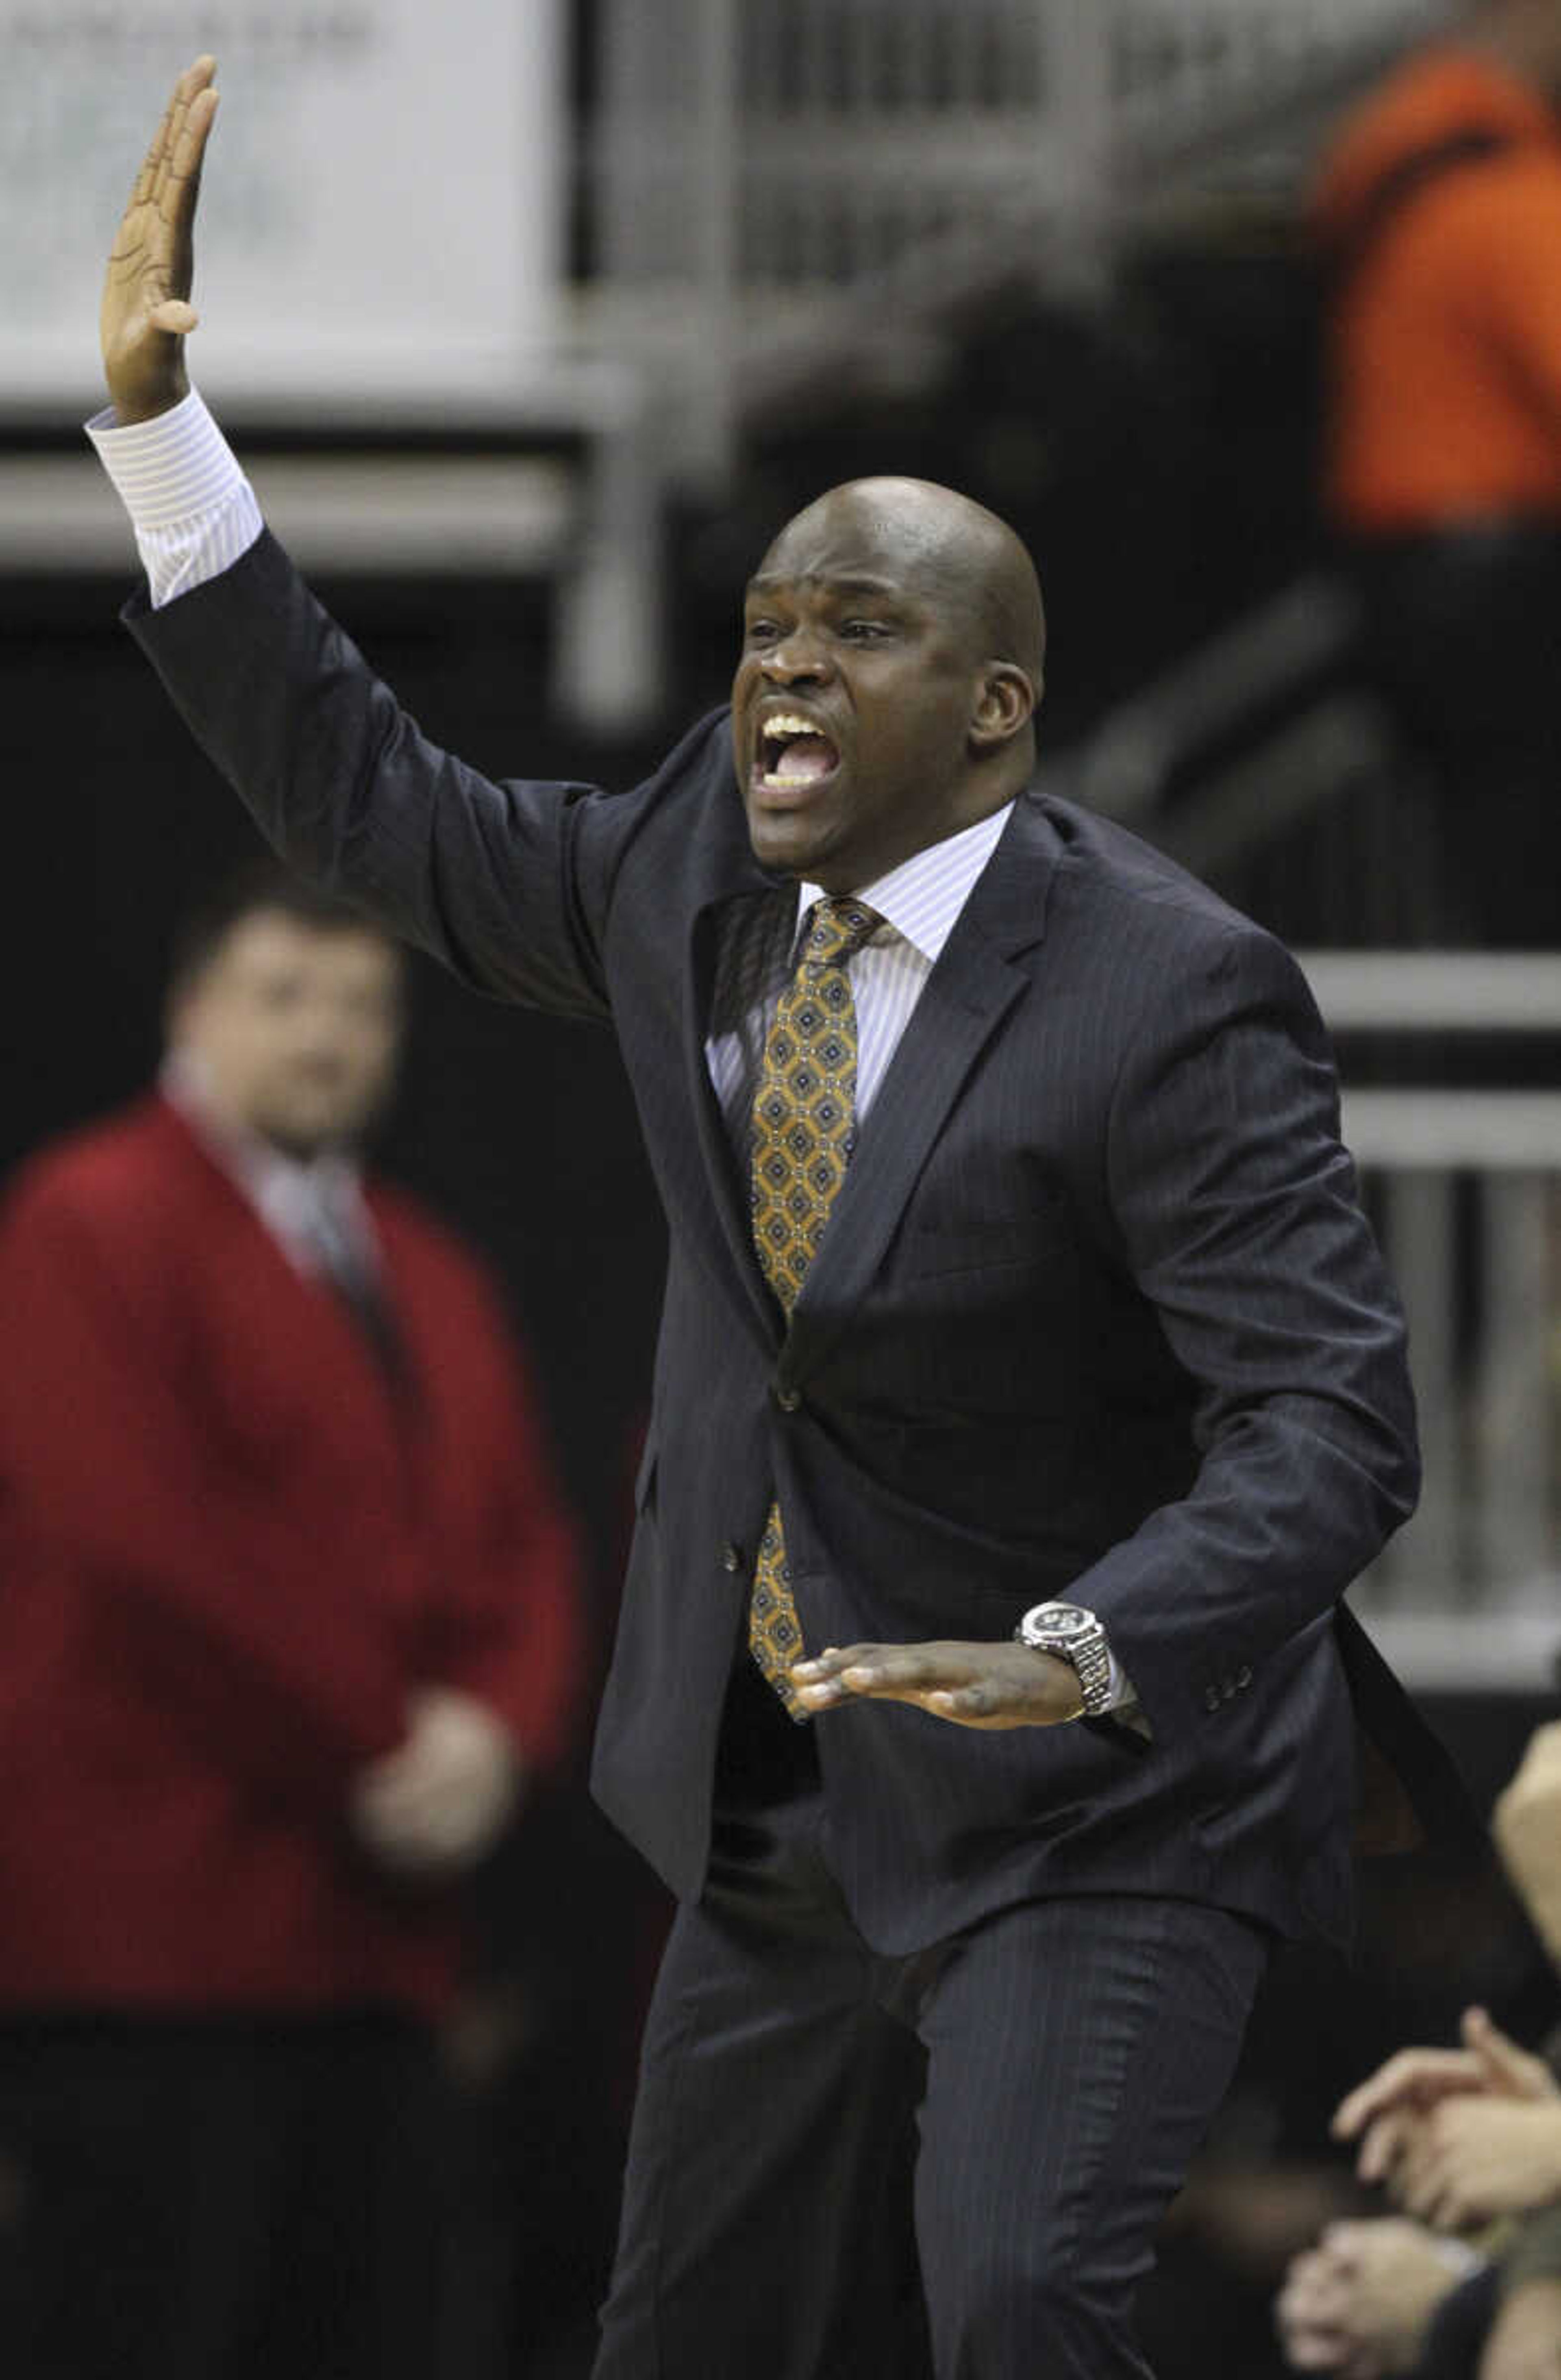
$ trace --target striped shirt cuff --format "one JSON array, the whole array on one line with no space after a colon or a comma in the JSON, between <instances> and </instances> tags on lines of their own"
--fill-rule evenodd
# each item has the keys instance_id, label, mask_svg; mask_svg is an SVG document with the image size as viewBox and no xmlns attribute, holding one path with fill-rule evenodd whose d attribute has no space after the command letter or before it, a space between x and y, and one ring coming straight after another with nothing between
<instances>
[{"instance_id":1,"label":"striped shirt cuff","mask_svg":"<svg viewBox=\"0 0 1561 2380\"><path fill-rule=\"evenodd\" d=\"M90 420L86 430L129 515L154 608L219 575L254 542L264 526L253 492L228 444L197 392L193 388L179 405L146 422L117 426L110 407Z\"/></svg>"}]
</instances>

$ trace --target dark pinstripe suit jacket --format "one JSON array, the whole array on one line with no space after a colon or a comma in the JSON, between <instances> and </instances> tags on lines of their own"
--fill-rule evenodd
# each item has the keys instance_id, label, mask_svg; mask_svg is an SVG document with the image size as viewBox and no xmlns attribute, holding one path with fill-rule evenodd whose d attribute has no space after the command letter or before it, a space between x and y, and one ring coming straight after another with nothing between
<instances>
[{"instance_id":1,"label":"dark pinstripe suit jacket","mask_svg":"<svg viewBox=\"0 0 1561 2380\"><path fill-rule=\"evenodd\" d=\"M616 1026L671 1229L670 1268L634 1547L594 1765L599 1799L680 1894L697 1891L706 1862L713 1750L763 1511L778 1490L808 1642L1002 1636L1043 1595L1068 1594L1100 1611L1152 1727L1150 1745L1108 1720L1046 1730L973 1733L896 1706L854 1707L819 1725L834 1859L862 1931L882 1949L909 1949L1032 1891L1130 1889L1213 1900L1296 1933L1344 1930L1355 1762L1336 1601L1413 1502L1418 1471L1401 1323L1338 1140L1335 1073L1311 999L1283 949L1133 837L1040 793L1023 798L941 956L890 1068L788 1330L763 1288L749 1243L745 1196L708 1080L701 1044L719 938L742 904L794 899L751 858L722 713L707 720L633 793L483 779L423 739L267 539L215 583L132 624L193 729L281 852L492 993ZM1357 1631L1345 1643L1368 1722L1402 1764L1435 1758Z\"/></svg>"}]
</instances>

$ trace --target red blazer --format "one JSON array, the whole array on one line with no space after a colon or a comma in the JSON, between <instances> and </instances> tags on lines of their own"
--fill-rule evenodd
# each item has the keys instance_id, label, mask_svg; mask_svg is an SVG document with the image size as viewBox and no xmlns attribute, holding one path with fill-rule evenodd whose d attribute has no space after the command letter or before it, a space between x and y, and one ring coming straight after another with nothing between
<instances>
[{"instance_id":1,"label":"red blazer","mask_svg":"<svg viewBox=\"0 0 1561 2380\"><path fill-rule=\"evenodd\" d=\"M556 1759L571 1724L579 1645L573 1544L542 1458L525 1387L492 1290L471 1260L408 1198L373 1184L367 1193L417 1393L396 1397L336 1293L299 1277L236 1186L173 1108L153 1098L41 1155L21 1172L0 1219L0 2005L304 2009L372 1998L436 2010L453 1982L460 1949L453 1896L389 1886L350 1843L342 1813L353 1773L402 1738L408 1691L436 1680L479 1694L514 1727L531 1771Z\"/></svg>"}]
</instances>

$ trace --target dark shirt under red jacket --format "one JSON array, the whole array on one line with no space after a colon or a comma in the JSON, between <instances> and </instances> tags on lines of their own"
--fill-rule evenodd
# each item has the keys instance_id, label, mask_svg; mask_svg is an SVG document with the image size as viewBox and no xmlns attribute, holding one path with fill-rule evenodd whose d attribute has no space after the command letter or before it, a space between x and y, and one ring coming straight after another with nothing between
<instances>
[{"instance_id":1,"label":"dark shirt under red jacket","mask_svg":"<svg viewBox=\"0 0 1561 2380\"><path fill-rule=\"evenodd\" d=\"M155 1096L34 1158L11 1185L0 1224L0 2008L303 2011L372 2000L435 2015L454 1985L461 1949L455 1893L389 1884L355 1846L343 1816L353 1775L402 1739L409 1693L437 1681L480 1695L512 1726L532 1774L556 1762L575 1724L580 1647L574 1544L540 1448L530 1401L493 1291L473 1260L406 1196L371 1183L366 1196L409 1365L398 1392L337 1293L297 1271L238 1187L173 1107Z\"/></svg>"}]
</instances>

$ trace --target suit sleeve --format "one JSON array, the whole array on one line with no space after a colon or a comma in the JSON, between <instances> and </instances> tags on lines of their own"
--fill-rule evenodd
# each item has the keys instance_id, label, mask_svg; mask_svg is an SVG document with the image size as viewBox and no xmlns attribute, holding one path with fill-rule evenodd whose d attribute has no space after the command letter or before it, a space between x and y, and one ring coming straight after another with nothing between
<instances>
[{"instance_id":1,"label":"suit sleeve","mask_svg":"<svg viewBox=\"0 0 1561 2380\"><path fill-rule=\"evenodd\" d=\"M300 874L350 899L391 931L440 959L470 986L490 994L568 1015L602 1018L609 1008L602 949L617 860L640 813L637 800L565 783L494 782L431 743L306 587L281 547L268 532L221 575L156 611L140 595L124 614L201 747L233 785L274 850Z\"/></svg>"},{"instance_id":2,"label":"suit sleeve","mask_svg":"<svg viewBox=\"0 0 1561 2380\"><path fill-rule=\"evenodd\" d=\"M146 1283L110 1253L103 1235L58 1193L37 1184L18 1188L0 1225L0 1303L12 1357L0 1368L0 1454L7 1487L30 1531L93 1587L99 1623L217 1761L282 1798L335 1806L354 1768L399 1742L405 1731L403 1681L391 1645L367 1631L342 1632L319 1585L329 1553L288 1524L258 1482L243 1488L227 1476L202 1437L198 1403L177 1387L177 1362Z\"/></svg>"},{"instance_id":3,"label":"suit sleeve","mask_svg":"<svg viewBox=\"0 0 1561 2380\"><path fill-rule=\"evenodd\" d=\"M1353 1163L1339 1142L1336 1084L1323 1030L1299 970L1275 942L1253 929L1233 929L1223 947L1159 994L1133 1037L1113 1096L1108 1145L1109 1195L1123 1257L1195 1389L1199 1466L1188 1495L1159 1509L1079 1579L1077 1599L1096 1610L1157 1734L1211 1723L1222 1688L1325 1613L1413 1507L1420 1478L1401 1314L1358 1201Z\"/></svg>"}]
</instances>

